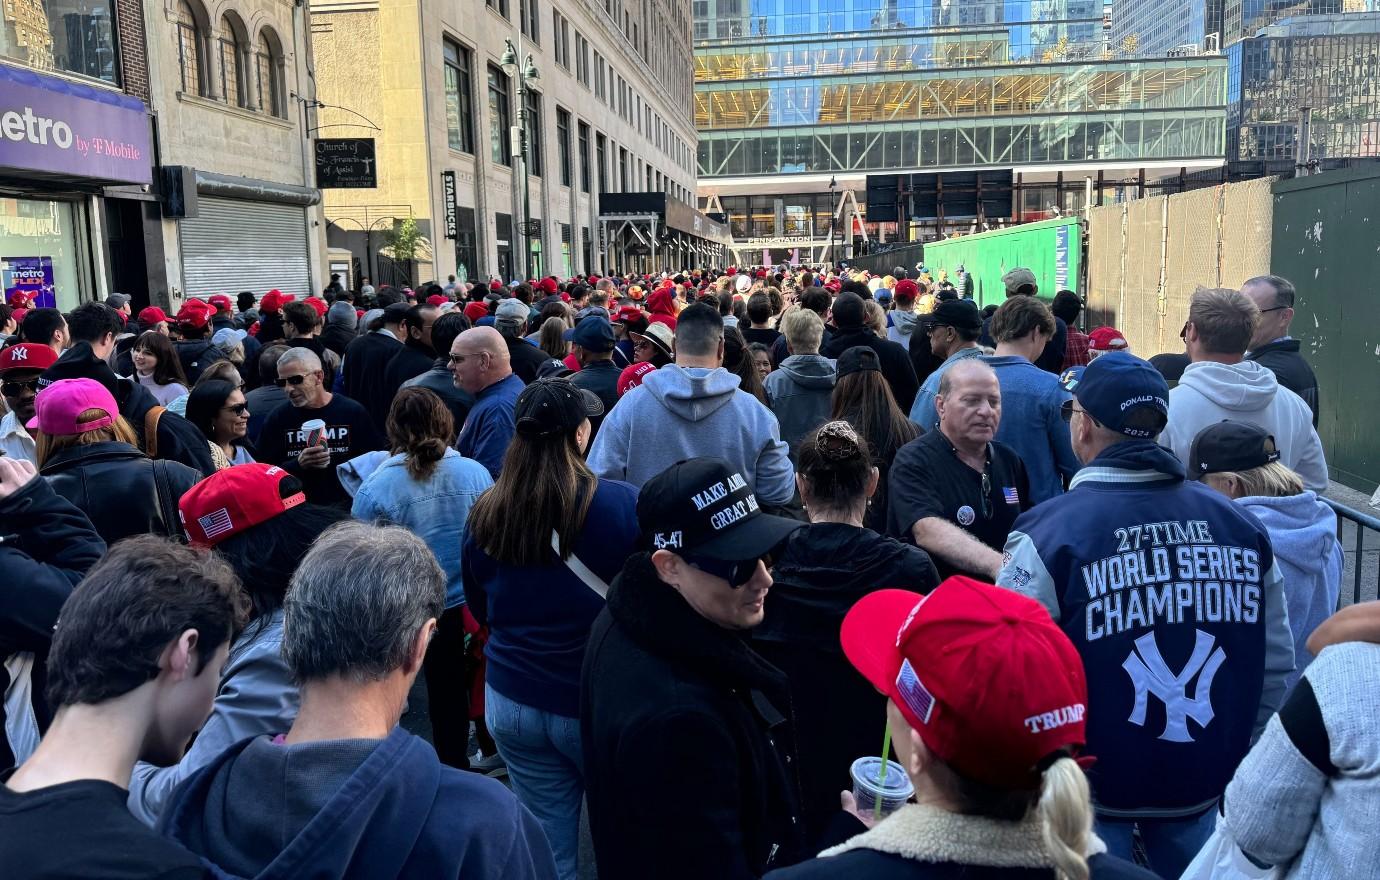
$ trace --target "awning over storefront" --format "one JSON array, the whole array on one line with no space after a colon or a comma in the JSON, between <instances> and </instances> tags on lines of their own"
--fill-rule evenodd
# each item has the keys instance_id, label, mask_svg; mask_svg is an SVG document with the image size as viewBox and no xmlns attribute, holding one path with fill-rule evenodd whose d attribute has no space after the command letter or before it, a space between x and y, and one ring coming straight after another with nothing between
<instances>
[{"instance_id":1,"label":"awning over storefront","mask_svg":"<svg viewBox=\"0 0 1380 880\"><path fill-rule=\"evenodd\" d=\"M148 111L143 102L119 92L0 63L0 172L22 172L25 176L95 185L127 183L149 185L152 181L152 153Z\"/></svg>"}]
</instances>

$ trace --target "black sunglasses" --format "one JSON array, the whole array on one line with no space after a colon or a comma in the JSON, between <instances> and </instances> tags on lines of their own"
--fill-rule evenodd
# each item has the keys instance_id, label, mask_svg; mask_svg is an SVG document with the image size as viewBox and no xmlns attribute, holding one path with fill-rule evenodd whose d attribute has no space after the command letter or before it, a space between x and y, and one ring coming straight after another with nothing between
<instances>
[{"instance_id":1,"label":"black sunglasses","mask_svg":"<svg viewBox=\"0 0 1380 880\"><path fill-rule=\"evenodd\" d=\"M36 378L25 381L6 381L0 385L0 393L7 397L17 397L26 390L29 390L37 393L40 379Z\"/></svg>"},{"instance_id":2,"label":"black sunglasses","mask_svg":"<svg viewBox=\"0 0 1380 880\"><path fill-rule=\"evenodd\" d=\"M734 562L711 559L691 554L680 554L688 563L707 574L725 580L731 588L737 589L746 584L754 576L759 560L769 571L774 561L770 554L748 560Z\"/></svg>"},{"instance_id":3,"label":"black sunglasses","mask_svg":"<svg viewBox=\"0 0 1380 880\"><path fill-rule=\"evenodd\" d=\"M238 416L244 414L247 409L247 403L240 403L233 405L228 405L222 408Z\"/></svg>"},{"instance_id":4,"label":"black sunglasses","mask_svg":"<svg viewBox=\"0 0 1380 880\"><path fill-rule=\"evenodd\" d=\"M300 374L283 378L278 378L273 381L279 388L283 388L290 384L294 386L299 386L303 384L307 378L307 374Z\"/></svg>"}]
</instances>

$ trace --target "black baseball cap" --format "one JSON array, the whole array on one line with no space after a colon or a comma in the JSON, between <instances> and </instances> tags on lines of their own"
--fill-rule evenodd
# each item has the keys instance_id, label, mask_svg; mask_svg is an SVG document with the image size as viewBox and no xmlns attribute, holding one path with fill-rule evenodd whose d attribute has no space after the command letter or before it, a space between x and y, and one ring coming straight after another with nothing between
<instances>
[{"instance_id":1,"label":"black baseball cap","mask_svg":"<svg viewBox=\"0 0 1380 880\"><path fill-rule=\"evenodd\" d=\"M1229 420L1225 420L1201 430L1192 441L1189 459L1189 476L1195 480L1214 473L1247 471L1279 460L1280 455L1273 436L1257 425Z\"/></svg>"},{"instance_id":2,"label":"black baseball cap","mask_svg":"<svg viewBox=\"0 0 1380 880\"><path fill-rule=\"evenodd\" d=\"M982 326L982 318L974 300L951 299L938 302L932 312L921 316L920 321L925 327L946 326L960 330L979 331Z\"/></svg>"},{"instance_id":3,"label":"black baseball cap","mask_svg":"<svg viewBox=\"0 0 1380 880\"><path fill-rule=\"evenodd\" d=\"M545 361L537 367L536 376L538 379L547 378L556 378L568 376L574 372L562 360L552 358Z\"/></svg>"},{"instance_id":4,"label":"black baseball cap","mask_svg":"<svg viewBox=\"0 0 1380 880\"><path fill-rule=\"evenodd\" d=\"M747 478L722 459L703 457L679 461L643 485L637 501L637 515L643 536L651 550L663 549L725 562L739 562L758 559L769 552L803 524L796 520L762 513Z\"/></svg>"},{"instance_id":5,"label":"black baseball cap","mask_svg":"<svg viewBox=\"0 0 1380 880\"><path fill-rule=\"evenodd\" d=\"M600 415L604 412L602 401L591 392L576 387L566 378L552 377L539 379L527 386L516 401L514 412L516 432L525 436L541 437L574 431L587 418Z\"/></svg>"},{"instance_id":6,"label":"black baseball cap","mask_svg":"<svg viewBox=\"0 0 1380 880\"><path fill-rule=\"evenodd\" d=\"M881 368L879 356L872 348L865 346L853 346L842 352L837 359L837 367L836 378L841 379L856 372L870 371L881 372Z\"/></svg>"}]
</instances>

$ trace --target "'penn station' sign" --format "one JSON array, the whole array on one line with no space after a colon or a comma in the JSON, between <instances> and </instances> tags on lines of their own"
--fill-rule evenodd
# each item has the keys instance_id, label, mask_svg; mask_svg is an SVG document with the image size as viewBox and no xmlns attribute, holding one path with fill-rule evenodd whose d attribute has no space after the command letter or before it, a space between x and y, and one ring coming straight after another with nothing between
<instances>
[{"instance_id":1,"label":"'penn station' sign","mask_svg":"<svg viewBox=\"0 0 1380 880\"><path fill-rule=\"evenodd\" d=\"M0 168L37 172L108 183L148 184L152 183L151 144L147 110L142 102L124 94L0 63Z\"/></svg>"}]
</instances>

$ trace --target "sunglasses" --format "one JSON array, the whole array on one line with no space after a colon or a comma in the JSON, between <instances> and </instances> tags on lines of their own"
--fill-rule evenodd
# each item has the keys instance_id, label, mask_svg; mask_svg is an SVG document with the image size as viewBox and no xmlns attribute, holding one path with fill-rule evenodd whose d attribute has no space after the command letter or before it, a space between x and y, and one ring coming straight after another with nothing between
<instances>
[{"instance_id":1,"label":"sunglasses","mask_svg":"<svg viewBox=\"0 0 1380 880\"><path fill-rule=\"evenodd\" d=\"M7 397L17 397L26 390L32 391L37 394L39 383L39 379L35 378L27 381L6 381L0 385L0 393Z\"/></svg>"},{"instance_id":2,"label":"sunglasses","mask_svg":"<svg viewBox=\"0 0 1380 880\"><path fill-rule=\"evenodd\" d=\"M1071 399L1065 401L1061 404L1060 411L1062 419L1065 423L1070 423L1074 413L1079 413L1090 419L1094 424L1100 427L1100 423L1091 417L1086 409L1074 408L1074 401Z\"/></svg>"},{"instance_id":3,"label":"sunglasses","mask_svg":"<svg viewBox=\"0 0 1380 880\"><path fill-rule=\"evenodd\" d=\"M984 520L990 520L993 515L993 511L991 499L991 492L992 488L989 474L985 469L981 477L982 512Z\"/></svg>"},{"instance_id":4,"label":"sunglasses","mask_svg":"<svg viewBox=\"0 0 1380 880\"><path fill-rule=\"evenodd\" d=\"M239 403L241 404L229 405L222 408L238 416L243 415L247 409L247 403Z\"/></svg>"},{"instance_id":5,"label":"sunglasses","mask_svg":"<svg viewBox=\"0 0 1380 880\"><path fill-rule=\"evenodd\" d=\"M298 386L302 385L308 377L306 373L283 378L283 376L274 380L275 384L280 388L286 387L287 385Z\"/></svg>"},{"instance_id":6,"label":"sunglasses","mask_svg":"<svg viewBox=\"0 0 1380 880\"><path fill-rule=\"evenodd\" d=\"M731 588L737 589L743 586L755 575L759 560L770 571L774 561L770 553L750 560L733 562L711 559L691 554L680 554L690 565L712 576L725 580Z\"/></svg>"}]
</instances>

